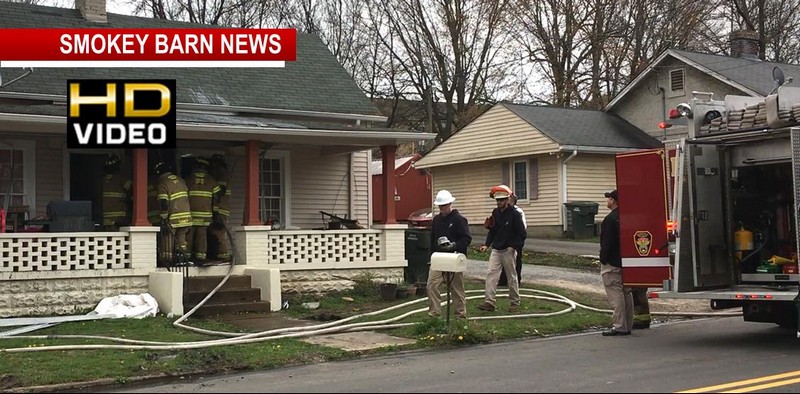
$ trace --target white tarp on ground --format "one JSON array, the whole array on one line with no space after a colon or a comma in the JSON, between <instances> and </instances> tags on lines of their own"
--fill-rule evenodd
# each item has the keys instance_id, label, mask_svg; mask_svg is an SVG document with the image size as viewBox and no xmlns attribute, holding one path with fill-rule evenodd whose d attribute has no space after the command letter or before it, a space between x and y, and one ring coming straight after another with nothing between
<instances>
[{"instance_id":1,"label":"white tarp on ground","mask_svg":"<svg viewBox=\"0 0 800 394\"><path fill-rule=\"evenodd\" d=\"M113 315L119 318L127 317L128 318L141 318L155 316L159 311L157 302L149 293L143 293L138 295L127 295L125 294L112 297L106 297L99 302L94 312L101 315Z\"/></svg>"}]
</instances>

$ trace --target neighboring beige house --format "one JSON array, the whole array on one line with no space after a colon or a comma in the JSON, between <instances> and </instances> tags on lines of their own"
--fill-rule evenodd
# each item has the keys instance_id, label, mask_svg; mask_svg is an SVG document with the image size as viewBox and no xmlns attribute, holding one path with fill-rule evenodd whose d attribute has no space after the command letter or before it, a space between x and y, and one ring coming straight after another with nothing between
<instances>
[{"instance_id":1,"label":"neighboring beige house","mask_svg":"<svg viewBox=\"0 0 800 394\"><path fill-rule=\"evenodd\" d=\"M615 154L624 151L660 146L659 142L616 115L602 111L519 105L502 103L494 106L427 154L415 164L417 168L430 168L433 180L433 193L441 189L449 189L457 199L454 206L468 219L475 234L484 234L482 224L496 204L488 195L490 188L501 183L509 185L519 197L518 205L526 212L529 236L561 236L567 229L566 214L563 203L577 201L594 201L600 205L597 220L607 213L603 193L615 187Z\"/></svg>"},{"instance_id":2,"label":"neighboring beige house","mask_svg":"<svg viewBox=\"0 0 800 394\"><path fill-rule=\"evenodd\" d=\"M596 201L599 205L598 222L608 212L602 192L615 187L614 154L628 150L661 146L688 135L687 126L677 124L665 129L659 128L659 122L668 121L669 110L681 103L692 104L693 92L710 92L715 100L724 100L726 95L765 97L774 89L773 69L779 67L787 77L800 81L800 66L758 60L758 36L748 31L738 31L731 35L731 56L722 56L670 49L663 52L601 111L502 104L496 105L432 150L416 163L416 168L430 168L433 179L433 193L440 189L449 189L457 198L456 207L467 217L477 234L485 233L481 225L495 204L488 196L489 187L499 183L507 183L520 195L519 205L525 210L529 228L529 236L561 236L566 229L564 202L577 201Z\"/></svg>"}]
</instances>

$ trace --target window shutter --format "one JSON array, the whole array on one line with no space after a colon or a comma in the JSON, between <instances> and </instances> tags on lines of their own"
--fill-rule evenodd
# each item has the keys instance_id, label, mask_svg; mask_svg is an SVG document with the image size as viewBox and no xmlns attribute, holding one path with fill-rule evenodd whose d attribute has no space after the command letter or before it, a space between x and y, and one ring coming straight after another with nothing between
<instances>
[{"instance_id":1,"label":"window shutter","mask_svg":"<svg viewBox=\"0 0 800 394\"><path fill-rule=\"evenodd\" d=\"M501 163L502 171L502 184L507 185L509 185L510 181L510 176L509 171L510 163L508 162L503 162Z\"/></svg>"},{"instance_id":2,"label":"window shutter","mask_svg":"<svg viewBox=\"0 0 800 394\"><path fill-rule=\"evenodd\" d=\"M678 91L684 89L684 69L676 69L670 71L669 76L670 74L670 85L672 91Z\"/></svg>"},{"instance_id":3,"label":"window shutter","mask_svg":"<svg viewBox=\"0 0 800 394\"><path fill-rule=\"evenodd\" d=\"M529 161L529 188L530 192L529 199L530 200L538 199L538 158L531 158Z\"/></svg>"}]
</instances>

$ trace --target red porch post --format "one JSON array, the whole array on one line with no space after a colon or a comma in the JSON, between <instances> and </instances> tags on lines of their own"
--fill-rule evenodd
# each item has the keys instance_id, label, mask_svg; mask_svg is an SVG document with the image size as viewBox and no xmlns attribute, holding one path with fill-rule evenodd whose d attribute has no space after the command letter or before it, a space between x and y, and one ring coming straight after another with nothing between
<instances>
[{"instance_id":1,"label":"red porch post","mask_svg":"<svg viewBox=\"0 0 800 394\"><path fill-rule=\"evenodd\" d=\"M132 195L133 205L132 226L151 226L147 216L148 210L148 199L147 195L148 179L148 153L146 149L132 149L133 153L133 178Z\"/></svg>"},{"instance_id":2,"label":"red porch post","mask_svg":"<svg viewBox=\"0 0 800 394\"><path fill-rule=\"evenodd\" d=\"M384 199L383 203L385 218L384 224L397 224L396 219L395 202L394 198L395 194L395 162L396 146L386 145L381 147L383 174L382 172L383 182L383 192Z\"/></svg>"},{"instance_id":3,"label":"red porch post","mask_svg":"<svg viewBox=\"0 0 800 394\"><path fill-rule=\"evenodd\" d=\"M245 171L246 175L245 192L245 208L243 225L262 225L258 209L259 187L259 157L260 141L250 140L245 143L245 156L246 162Z\"/></svg>"}]
</instances>

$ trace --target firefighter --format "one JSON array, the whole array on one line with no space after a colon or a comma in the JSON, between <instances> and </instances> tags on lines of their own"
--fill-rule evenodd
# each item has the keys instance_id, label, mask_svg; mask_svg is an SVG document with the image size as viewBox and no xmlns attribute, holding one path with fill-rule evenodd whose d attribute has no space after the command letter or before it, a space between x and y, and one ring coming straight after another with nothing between
<instances>
[{"instance_id":1,"label":"firefighter","mask_svg":"<svg viewBox=\"0 0 800 394\"><path fill-rule=\"evenodd\" d=\"M651 319L648 296L647 298L647 288L632 288L633 303L634 309L633 325L632 326L633 329L647 329L650 327Z\"/></svg>"},{"instance_id":2,"label":"firefighter","mask_svg":"<svg viewBox=\"0 0 800 394\"><path fill-rule=\"evenodd\" d=\"M175 252L185 256L188 250L188 242L187 235L192 224L188 193L188 189L183 179L174 174L169 165L163 162L158 162L155 167L155 171L158 177L157 195L162 228L162 246L159 260L160 264L175 265Z\"/></svg>"},{"instance_id":3,"label":"firefighter","mask_svg":"<svg viewBox=\"0 0 800 394\"><path fill-rule=\"evenodd\" d=\"M202 157L195 159L192 172L186 180L191 211L192 224L189 236L191 258L198 267L207 261L207 233L212 220L213 204L215 197L221 190L219 185L215 179L208 172L211 163L206 159Z\"/></svg>"},{"instance_id":4,"label":"firefighter","mask_svg":"<svg viewBox=\"0 0 800 394\"><path fill-rule=\"evenodd\" d=\"M104 229L108 231L118 231L121 226L125 226L130 223L129 214L131 201L130 200L130 195L132 184L131 180L121 174L121 162L119 158L116 154L111 154L107 156L104 168L105 173L103 181L102 198L103 222Z\"/></svg>"},{"instance_id":5,"label":"firefighter","mask_svg":"<svg viewBox=\"0 0 800 394\"><path fill-rule=\"evenodd\" d=\"M227 163L224 156L220 154L214 154L210 159L210 173L217 181L220 187L219 197L216 201L213 207L212 225L210 227L210 232L215 243L216 259L227 262L231 260L231 251L230 244L226 231L230 214L230 208L231 190L229 185L230 179L230 173L228 172Z\"/></svg>"},{"instance_id":6,"label":"firefighter","mask_svg":"<svg viewBox=\"0 0 800 394\"><path fill-rule=\"evenodd\" d=\"M158 176L152 169L149 173L147 190L148 200L148 221L153 226L161 226L161 220L159 208L158 193Z\"/></svg>"}]
</instances>

